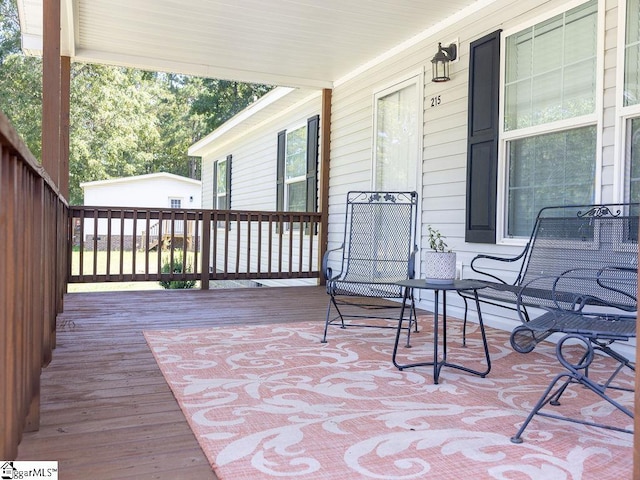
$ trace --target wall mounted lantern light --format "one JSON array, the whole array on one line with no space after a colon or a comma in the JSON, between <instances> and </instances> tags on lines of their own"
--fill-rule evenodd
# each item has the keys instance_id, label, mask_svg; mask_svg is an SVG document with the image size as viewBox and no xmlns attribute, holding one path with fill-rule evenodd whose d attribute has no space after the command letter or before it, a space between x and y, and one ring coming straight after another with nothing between
<instances>
[{"instance_id":1,"label":"wall mounted lantern light","mask_svg":"<svg viewBox=\"0 0 640 480\"><path fill-rule=\"evenodd\" d=\"M450 62L457 58L457 47L455 43L453 43L448 46L444 47L439 42L438 47L438 51L431 61L432 63L432 78L433 82L444 82L450 80Z\"/></svg>"}]
</instances>

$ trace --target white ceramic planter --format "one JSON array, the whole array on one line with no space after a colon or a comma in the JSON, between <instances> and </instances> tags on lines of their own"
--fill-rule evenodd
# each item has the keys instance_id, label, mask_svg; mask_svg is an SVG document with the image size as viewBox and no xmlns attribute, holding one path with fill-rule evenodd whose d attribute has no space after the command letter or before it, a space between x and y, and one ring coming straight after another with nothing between
<instances>
[{"instance_id":1,"label":"white ceramic planter","mask_svg":"<svg viewBox=\"0 0 640 480\"><path fill-rule=\"evenodd\" d=\"M456 252L443 252L427 251L425 254L425 278L428 283L450 283L455 280L456 272Z\"/></svg>"}]
</instances>

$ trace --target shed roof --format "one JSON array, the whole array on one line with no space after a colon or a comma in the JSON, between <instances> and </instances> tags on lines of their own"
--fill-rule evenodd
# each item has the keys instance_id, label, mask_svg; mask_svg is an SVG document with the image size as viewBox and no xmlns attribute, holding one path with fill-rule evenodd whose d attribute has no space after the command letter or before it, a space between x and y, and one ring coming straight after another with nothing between
<instances>
[{"instance_id":1,"label":"shed roof","mask_svg":"<svg viewBox=\"0 0 640 480\"><path fill-rule=\"evenodd\" d=\"M119 184L162 179L167 179L190 184L194 186L200 186L202 181L164 172L158 172L160 173L155 173L136 176L125 177L103 180L86 182L80 183L80 187L83 188L96 186L117 185Z\"/></svg>"}]
</instances>

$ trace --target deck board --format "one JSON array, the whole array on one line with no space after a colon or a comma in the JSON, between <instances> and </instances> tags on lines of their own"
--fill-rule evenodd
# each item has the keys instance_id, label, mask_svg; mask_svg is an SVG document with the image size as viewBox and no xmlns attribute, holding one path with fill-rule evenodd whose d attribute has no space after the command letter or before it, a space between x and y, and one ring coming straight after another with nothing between
<instances>
[{"instance_id":1,"label":"deck board","mask_svg":"<svg viewBox=\"0 0 640 480\"><path fill-rule=\"evenodd\" d=\"M303 321L323 322L328 298L323 287L287 287L281 288L227 289L180 291L145 291L75 293L66 295L64 312L58 318L57 346L51 363L43 371L41 379L41 415L39 431L24 433L17 460L58 460L61 478L68 480L90 478L94 480L134 479L216 479L173 395L168 387L142 334L144 330Z\"/></svg>"}]
</instances>

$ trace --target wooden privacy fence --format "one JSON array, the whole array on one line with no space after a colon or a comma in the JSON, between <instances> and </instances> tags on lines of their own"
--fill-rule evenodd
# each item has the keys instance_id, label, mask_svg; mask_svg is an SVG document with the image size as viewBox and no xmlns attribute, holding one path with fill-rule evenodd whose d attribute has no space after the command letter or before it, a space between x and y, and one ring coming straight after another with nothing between
<instances>
[{"instance_id":1,"label":"wooden privacy fence","mask_svg":"<svg viewBox=\"0 0 640 480\"><path fill-rule=\"evenodd\" d=\"M71 208L69 220L71 233L69 283L152 281L201 281L201 288L208 289L210 280L245 280L319 278L319 260L323 252L319 251L317 234L322 214L309 212L263 212L257 211L186 209L164 209L84 206Z\"/></svg>"},{"instance_id":2,"label":"wooden privacy fence","mask_svg":"<svg viewBox=\"0 0 640 480\"><path fill-rule=\"evenodd\" d=\"M0 419L0 460L13 460L17 455L17 449L23 432L37 429L39 425L40 377L42 367L50 361L55 342L55 323L57 313L62 312L62 300L66 287L67 222L68 209L65 201L51 180L29 151L4 115L0 111L0 230L2 245L0 252Z\"/></svg>"}]
</instances>

